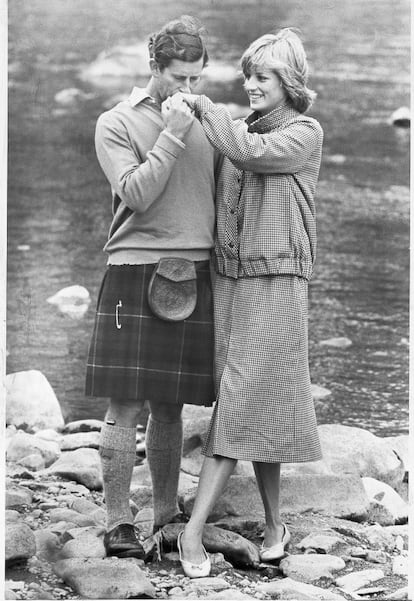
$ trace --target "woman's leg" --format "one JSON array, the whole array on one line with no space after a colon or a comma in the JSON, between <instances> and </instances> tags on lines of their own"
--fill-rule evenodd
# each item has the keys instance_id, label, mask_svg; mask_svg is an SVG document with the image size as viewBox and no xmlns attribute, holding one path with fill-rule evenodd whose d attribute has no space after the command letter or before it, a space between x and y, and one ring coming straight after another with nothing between
<instances>
[{"instance_id":1,"label":"woman's leg","mask_svg":"<svg viewBox=\"0 0 414 601\"><path fill-rule=\"evenodd\" d=\"M265 518L266 522L264 535L264 547L270 547L281 542L284 532L283 524L281 519L279 507L280 477L280 463L273 463L253 462L256 478L263 503L265 512Z\"/></svg>"},{"instance_id":2,"label":"woman's leg","mask_svg":"<svg viewBox=\"0 0 414 601\"><path fill-rule=\"evenodd\" d=\"M200 478L192 515L184 530L181 540L182 553L183 559L195 564L200 564L205 560L205 556L202 550L202 540L203 528L212 509L215 503L221 494L234 470L237 460L225 457L217 456L212 458L205 457L200 475Z\"/></svg>"}]
</instances>

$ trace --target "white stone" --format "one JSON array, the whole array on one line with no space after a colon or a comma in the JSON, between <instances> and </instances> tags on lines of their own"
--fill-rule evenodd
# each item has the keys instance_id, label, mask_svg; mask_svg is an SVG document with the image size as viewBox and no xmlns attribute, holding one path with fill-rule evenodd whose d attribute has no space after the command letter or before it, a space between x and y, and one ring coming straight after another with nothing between
<instances>
[{"instance_id":1,"label":"white stone","mask_svg":"<svg viewBox=\"0 0 414 601\"><path fill-rule=\"evenodd\" d=\"M80 448L93 448L98 449L99 447L100 433L95 431L90 432L82 432L70 434L65 435L62 440L61 449L63 451L69 451L74 450Z\"/></svg>"},{"instance_id":2,"label":"white stone","mask_svg":"<svg viewBox=\"0 0 414 601\"><path fill-rule=\"evenodd\" d=\"M45 468L46 464L44 459L41 454L36 452L28 455L17 461L18 465L20 465L26 468L30 471L39 471Z\"/></svg>"},{"instance_id":3,"label":"white stone","mask_svg":"<svg viewBox=\"0 0 414 601\"><path fill-rule=\"evenodd\" d=\"M33 495L30 489L22 486L16 485L8 485L6 488L6 508L17 507L23 505L30 505L32 501Z\"/></svg>"},{"instance_id":4,"label":"white stone","mask_svg":"<svg viewBox=\"0 0 414 601\"><path fill-rule=\"evenodd\" d=\"M56 462L46 470L49 473L59 475L79 483L91 490L100 490L103 485L100 458L98 450L87 448L82 448L71 451L64 452Z\"/></svg>"},{"instance_id":5,"label":"white stone","mask_svg":"<svg viewBox=\"0 0 414 601\"><path fill-rule=\"evenodd\" d=\"M325 398L331 394L331 391L323 387L313 384L311 386L311 391L313 399L317 401L317 400L321 400Z\"/></svg>"},{"instance_id":6,"label":"white stone","mask_svg":"<svg viewBox=\"0 0 414 601\"><path fill-rule=\"evenodd\" d=\"M392 593L387 595L387 600L394 601L402 601L408 599L408 592L409 594L408 585L397 590Z\"/></svg>"},{"instance_id":7,"label":"white stone","mask_svg":"<svg viewBox=\"0 0 414 601\"><path fill-rule=\"evenodd\" d=\"M346 566L345 562L339 557L331 555L311 554L303 554L299 555L290 555L282 559L279 565L279 568L285 576L290 577L301 582L312 583L322 578L332 578L333 574L345 568Z\"/></svg>"},{"instance_id":8,"label":"white stone","mask_svg":"<svg viewBox=\"0 0 414 601\"><path fill-rule=\"evenodd\" d=\"M408 475L408 470L410 463L409 435L400 435L393 437L388 437L383 439L384 445L388 445L393 450L403 463L407 477Z\"/></svg>"},{"instance_id":9,"label":"white stone","mask_svg":"<svg viewBox=\"0 0 414 601\"><path fill-rule=\"evenodd\" d=\"M391 115L390 120L391 124L404 127L410 127L410 111L409 107L404 107L397 108Z\"/></svg>"},{"instance_id":10,"label":"white stone","mask_svg":"<svg viewBox=\"0 0 414 601\"><path fill-rule=\"evenodd\" d=\"M345 542L343 538L336 535L332 533L332 534L320 532L312 532L298 543L297 546L300 550L314 549L319 552L329 553L333 549L340 544Z\"/></svg>"},{"instance_id":11,"label":"white stone","mask_svg":"<svg viewBox=\"0 0 414 601\"><path fill-rule=\"evenodd\" d=\"M87 532L65 543L60 552L59 559L62 559L87 557L104 558L106 555L103 539L96 537L93 533Z\"/></svg>"},{"instance_id":12,"label":"white stone","mask_svg":"<svg viewBox=\"0 0 414 601\"><path fill-rule=\"evenodd\" d=\"M73 319L80 319L85 315L89 307L91 300L88 290L82 286L77 285L73 285L60 290L54 295L46 299L50 304L55 305L62 313L67 315Z\"/></svg>"},{"instance_id":13,"label":"white stone","mask_svg":"<svg viewBox=\"0 0 414 601\"><path fill-rule=\"evenodd\" d=\"M57 443L60 445L63 440L63 436L55 430L51 428L47 428L49 429L42 429L35 432L34 435L39 438L41 438L45 440L52 441Z\"/></svg>"},{"instance_id":14,"label":"white stone","mask_svg":"<svg viewBox=\"0 0 414 601\"><path fill-rule=\"evenodd\" d=\"M26 425L30 427L45 428L51 428L58 430L63 427L64 421L61 409L57 398L53 390L45 376L39 370L29 370L9 374L5 377L7 398L6 411L6 423L15 425L18 427Z\"/></svg>"},{"instance_id":15,"label":"white stone","mask_svg":"<svg viewBox=\"0 0 414 601\"><path fill-rule=\"evenodd\" d=\"M370 477L363 477L362 480L364 487L369 499L377 502L386 508L392 516L395 522L408 521L408 505L395 490L385 483Z\"/></svg>"},{"instance_id":16,"label":"white stone","mask_svg":"<svg viewBox=\"0 0 414 601\"><path fill-rule=\"evenodd\" d=\"M40 455L44 460L46 466L50 465L57 460L60 455L60 450L59 446L56 442L48 441L22 431L18 431L8 444L6 456L8 461L12 461L16 462L32 454Z\"/></svg>"},{"instance_id":17,"label":"white stone","mask_svg":"<svg viewBox=\"0 0 414 601\"><path fill-rule=\"evenodd\" d=\"M285 600L312 600L335 601L344 601L344 597L337 594L328 589L321 588L313 585L297 581L291 578L279 579L257 585L257 589L266 593L272 597Z\"/></svg>"},{"instance_id":18,"label":"white stone","mask_svg":"<svg viewBox=\"0 0 414 601\"><path fill-rule=\"evenodd\" d=\"M78 420L65 424L65 425L62 431L66 434L72 434L80 432L100 431L104 423L103 421L95 419L86 419L82 420Z\"/></svg>"},{"instance_id":19,"label":"white stone","mask_svg":"<svg viewBox=\"0 0 414 601\"><path fill-rule=\"evenodd\" d=\"M394 551L396 543L394 535L392 530L390 530L390 527L383 527L376 524L366 527L363 532L364 536L367 540L368 544L371 548L378 548L383 549L387 551Z\"/></svg>"},{"instance_id":20,"label":"white stone","mask_svg":"<svg viewBox=\"0 0 414 601\"><path fill-rule=\"evenodd\" d=\"M329 346L339 348L347 348L352 345L352 341L349 339L345 337L335 337L328 339L319 342L320 346L321 345Z\"/></svg>"},{"instance_id":21,"label":"white stone","mask_svg":"<svg viewBox=\"0 0 414 601\"><path fill-rule=\"evenodd\" d=\"M201 577L203 578L198 578L193 581L190 586L193 588L202 588L202 589L218 591L230 588L230 584L222 578L216 577Z\"/></svg>"},{"instance_id":22,"label":"white stone","mask_svg":"<svg viewBox=\"0 0 414 601\"><path fill-rule=\"evenodd\" d=\"M28 559L36 553L36 546L34 534L28 525L22 522L13 522L11 523L6 523L5 530L5 557L6 563L12 563L24 559Z\"/></svg>"},{"instance_id":23,"label":"white stone","mask_svg":"<svg viewBox=\"0 0 414 601\"><path fill-rule=\"evenodd\" d=\"M399 556L393 558L392 569L393 573L396 575L404 576L408 576L408 557L403 555L399 555Z\"/></svg>"},{"instance_id":24,"label":"white stone","mask_svg":"<svg viewBox=\"0 0 414 601\"><path fill-rule=\"evenodd\" d=\"M377 569L368 569L348 574L339 578L335 580L336 585L342 588L348 592L353 592L370 584L371 583L383 578L384 578L384 574L383 570Z\"/></svg>"}]
</instances>

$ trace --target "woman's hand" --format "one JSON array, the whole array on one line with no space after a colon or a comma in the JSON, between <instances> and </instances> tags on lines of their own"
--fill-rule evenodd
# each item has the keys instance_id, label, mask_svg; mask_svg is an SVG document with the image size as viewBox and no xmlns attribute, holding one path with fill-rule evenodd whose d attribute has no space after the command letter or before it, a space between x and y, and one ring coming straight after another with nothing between
<instances>
[{"instance_id":1,"label":"woman's hand","mask_svg":"<svg viewBox=\"0 0 414 601\"><path fill-rule=\"evenodd\" d=\"M198 95L180 92L179 91L176 95L181 97L182 99L188 106L191 110L194 110L196 101L197 100L199 96Z\"/></svg>"},{"instance_id":2,"label":"woman's hand","mask_svg":"<svg viewBox=\"0 0 414 601\"><path fill-rule=\"evenodd\" d=\"M190 128L194 119L191 111L187 103L186 103L178 92L172 96L168 98L162 103L161 112L167 131L176 137L182 140Z\"/></svg>"}]
</instances>

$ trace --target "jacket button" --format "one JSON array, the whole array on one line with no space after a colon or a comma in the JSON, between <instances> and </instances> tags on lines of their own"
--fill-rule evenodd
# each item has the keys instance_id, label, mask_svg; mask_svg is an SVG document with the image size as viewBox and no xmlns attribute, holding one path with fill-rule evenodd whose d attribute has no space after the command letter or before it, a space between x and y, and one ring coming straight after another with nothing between
<instances>
[{"instance_id":1,"label":"jacket button","mask_svg":"<svg viewBox=\"0 0 414 601\"><path fill-rule=\"evenodd\" d=\"M231 249L232 248L234 247L234 243L233 242L229 242L228 245Z\"/></svg>"}]
</instances>

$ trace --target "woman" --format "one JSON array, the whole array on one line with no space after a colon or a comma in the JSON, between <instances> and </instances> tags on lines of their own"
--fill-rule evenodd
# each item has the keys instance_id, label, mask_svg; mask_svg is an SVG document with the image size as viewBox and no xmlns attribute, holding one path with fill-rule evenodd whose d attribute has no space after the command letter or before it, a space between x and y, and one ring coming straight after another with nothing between
<instances>
[{"instance_id":1,"label":"woman","mask_svg":"<svg viewBox=\"0 0 414 601\"><path fill-rule=\"evenodd\" d=\"M317 121L303 114L312 103L315 94L307 88L308 67L305 52L298 36L291 29L282 29L279 33L264 35L250 45L241 58L246 90L253 111L247 119L233 122L227 109L213 104L206 96L182 95L194 111L211 143L225 155L217 193L217 230L215 248L215 315L217 400L203 452L205 456L192 516L178 540L181 561L185 573L191 577L206 576L210 570L210 561L202 543L203 527L211 510L233 471L238 459L252 461L265 512L264 542L260 550L261 561L273 561L283 556L291 536L279 513L280 463L314 461L322 458L310 385L307 348L307 292L315 258L316 238L314 194L320 167L323 132Z\"/></svg>"}]
</instances>

